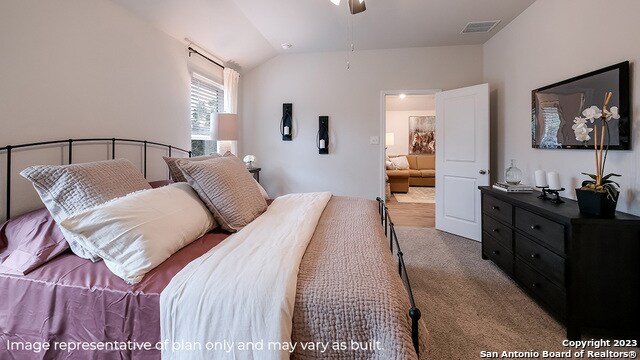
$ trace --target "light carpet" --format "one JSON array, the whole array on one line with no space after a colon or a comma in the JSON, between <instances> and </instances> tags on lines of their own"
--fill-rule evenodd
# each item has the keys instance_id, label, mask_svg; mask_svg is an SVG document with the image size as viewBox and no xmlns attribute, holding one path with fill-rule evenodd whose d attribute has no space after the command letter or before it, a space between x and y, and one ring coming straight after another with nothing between
<instances>
[{"instance_id":1,"label":"light carpet","mask_svg":"<svg viewBox=\"0 0 640 360\"><path fill-rule=\"evenodd\" d=\"M429 359L479 359L481 351L538 351L542 359L542 351L568 351L561 343L565 338L565 328L550 316L523 292L515 283L490 261L481 259L481 243L429 228L397 227L397 234L403 251L415 298L429 332ZM619 348L615 350L638 350L634 348Z\"/></svg>"},{"instance_id":2,"label":"light carpet","mask_svg":"<svg viewBox=\"0 0 640 360\"><path fill-rule=\"evenodd\" d=\"M403 203L435 203L435 187L410 187L408 193L393 193L397 201Z\"/></svg>"}]
</instances>

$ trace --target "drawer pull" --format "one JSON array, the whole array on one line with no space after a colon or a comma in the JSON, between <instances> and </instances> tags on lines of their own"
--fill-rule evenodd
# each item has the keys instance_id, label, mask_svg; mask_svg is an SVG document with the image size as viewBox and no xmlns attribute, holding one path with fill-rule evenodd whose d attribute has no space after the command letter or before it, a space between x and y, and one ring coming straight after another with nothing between
<instances>
[{"instance_id":1,"label":"drawer pull","mask_svg":"<svg viewBox=\"0 0 640 360\"><path fill-rule=\"evenodd\" d=\"M539 284L537 282L533 282L532 285L532 287L539 287Z\"/></svg>"},{"instance_id":2,"label":"drawer pull","mask_svg":"<svg viewBox=\"0 0 640 360\"><path fill-rule=\"evenodd\" d=\"M499 255L500 251L499 253L499 250L494 250L493 253L495 255Z\"/></svg>"},{"instance_id":3,"label":"drawer pull","mask_svg":"<svg viewBox=\"0 0 640 360\"><path fill-rule=\"evenodd\" d=\"M500 210L500 207L498 206L492 206L492 209L498 211Z\"/></svg>"},{"instance_id":4,"label":"drawer pull","mask_svg":"<svg viewBox=\"0 0 640 360\"><path fill-rule=\"evenodd\" d=\"M540 257L539 254L533 253L535 254L531 254L531 258L534 258L535 259Z\"/></svg>"},{"instance_id":5,"label":"drawer pull","mask_svg":"<svg viewBox=\"0 0 640 360\"><path fill-rule=\"evenodd\" d=\"M540 226L538 225L532 225L529 227L533 230L536 230L540 228Z\"/></svg>"},{"instance_id":6,"label":"drawer pull","mask_svg":"<svg viewBox=\"0 0 640 360\"><path fill-rule=\"evenodd\" d=\"M496 233L500 232L499 231L499 228L494 228L492 231Z\"/></svg>"}]
</instances>

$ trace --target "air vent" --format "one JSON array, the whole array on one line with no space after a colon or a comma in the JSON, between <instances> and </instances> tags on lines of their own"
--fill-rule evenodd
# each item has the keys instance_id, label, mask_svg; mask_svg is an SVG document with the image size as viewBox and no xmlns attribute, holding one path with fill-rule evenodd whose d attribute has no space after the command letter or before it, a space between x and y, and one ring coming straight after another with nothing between
<instances>
[{"instance_id":1,"label":"air vent","mask_svg":"<svg viewBox=\"0 0 640 360\"><path fill-rule=\"evenodd\" d=\"M492 21L472 22L468 23L461 32L461 34L470 33L487 33L491 31L501 20L496 20Z\"/></svg>"}]
</instances>

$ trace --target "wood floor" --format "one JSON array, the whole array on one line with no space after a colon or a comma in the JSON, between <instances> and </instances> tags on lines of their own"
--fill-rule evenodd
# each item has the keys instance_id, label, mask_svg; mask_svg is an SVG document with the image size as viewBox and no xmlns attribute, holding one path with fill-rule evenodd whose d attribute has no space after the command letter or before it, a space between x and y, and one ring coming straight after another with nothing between
<instances>
[{"instance_id":1,"label":"wood floor","mask_svg":"<svg viewBox=\"0 0 640 360\"><path fill-rule=\"evenodd\" d=\"M435 227L435 204L415 203L399 203L392 194L391 198L387 202L387 206L393 223L397 226L426 227Z\"/></svg>"}]
</instances>

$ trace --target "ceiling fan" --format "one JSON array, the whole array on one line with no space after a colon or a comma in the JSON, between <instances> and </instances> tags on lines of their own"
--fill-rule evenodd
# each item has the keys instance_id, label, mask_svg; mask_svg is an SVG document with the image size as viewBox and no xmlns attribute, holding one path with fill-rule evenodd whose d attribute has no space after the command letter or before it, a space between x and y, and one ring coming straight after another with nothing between
<instances>
[{"instance_id":1,"label":"ceiling fan","mask_svg":"<svg viewBox=\"0 0 640 360\"><path fill-rule=\"evenodd\" d=\"M362 12L366 10L366 6L365 5L364 0L347 0L348 2L351 14L357 14ZM339 5L341 0L329 0L333 3L338 6Z\"/></svg>"}]
</instances>

